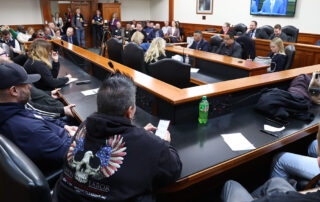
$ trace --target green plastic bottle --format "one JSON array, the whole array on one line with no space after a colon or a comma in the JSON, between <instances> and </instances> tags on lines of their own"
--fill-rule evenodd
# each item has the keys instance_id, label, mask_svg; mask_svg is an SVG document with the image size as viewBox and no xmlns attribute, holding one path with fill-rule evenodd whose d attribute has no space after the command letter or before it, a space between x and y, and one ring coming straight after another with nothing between
<instances>
[{"instance_id":1,"label":"green plastic bottle","mask_svg":"<svg viewBox=\"0 0 320 202\"><path fill-rule=\"evenodd\" d=\"M208 120L209 104L207 100L207 98L208 97L204 96L203 95L202 100L199 105L199 116L198 120L200 124L206 124Z\"/></svg>"}]
</instances>

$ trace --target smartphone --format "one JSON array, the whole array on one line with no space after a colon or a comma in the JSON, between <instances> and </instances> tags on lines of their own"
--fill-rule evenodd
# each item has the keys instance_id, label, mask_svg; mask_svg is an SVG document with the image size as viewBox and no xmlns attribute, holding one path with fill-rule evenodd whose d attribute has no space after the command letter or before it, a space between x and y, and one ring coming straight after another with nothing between
<instances>
[{"instance_id":1,"label":"smartphone","mask_svg":"<svg viewBox=\"0 0 320 202\"><path fill-rule=\"evenodd\" d=\"M160 120L158 125L157 130L155 134L156 135L162 139L164 139L167 131L169 127L170 123L170 120Z\"/></svg>"}]
</instances>

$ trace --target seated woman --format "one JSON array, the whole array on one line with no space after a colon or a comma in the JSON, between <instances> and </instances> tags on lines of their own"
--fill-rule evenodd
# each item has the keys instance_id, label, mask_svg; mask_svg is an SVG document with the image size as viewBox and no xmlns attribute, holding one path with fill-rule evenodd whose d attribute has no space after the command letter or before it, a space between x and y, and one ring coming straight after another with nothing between
<instances>
[{"instance_id":1,"label":"seated woman","mask_svg":"<svg viewBox=\"0 0 320 202\"><path fill-rule=\"evenodd\" d=\"M269 53L268 58L269 56L272 60L271 64L271 68L269 72L275 72L284 70L287 58L285 54L283 42L280 38L274 38L270 43L271 52Z\"/></svg>"},{"instance_id":2,"label":"seated woman","mask_svg":"<svg viewBox=\"0 0 320 202\"><path fill-rule=\"evenodd\" d=\"M50 43L43 39L36 39L31 45L28 54L29 58L24 65L24 67L28 74L41 74L41 79L34 84L37 88L44 90L52 90L55 88L61 87L67 83L72 76L69 74L61 78L57 78L59 72L60 66L58 59L59 57L57 52L51 52L51 43ZM52 59L52 63L50 63L50 54Z\"/></svg>"},{"instance_id":3,"label":"seated woman","mask_svg":"<svg viewBox=\"0 0 320 202\"><path fill-rule=\"evenodd\" d=\"M133 42L137 44L144 49L144 52L146 52L150 46L150 43L143 43L144 37L144 36L140 31L136 31L136 33L135 31L131 38L131 42Z\"/></svg>"},{"instance_id":4,"label":"seated woman","mask_svg":"<svg viewBox=\"0 0 320 202\"><path fill-rule=\"evenodd\" d=\"M145 62L148 64L157 62L157 61L165 58L166 56L165 51L165 47L166 43L165 40L159 37L153 40L149 48L145 54Z\"/></svg>"},{"instance_id":5,"label":"seated woman","mask_svg":"<svg viewBox=\"0 0 320 202\"><path fill-rule=\"evenodd\" d=\"M169 28L167 32L167 36L170 40L171 43L176 43L180 41L180 31L178 25L175 21L172 21L172 27Z\"/></svg>"}]
</instances>

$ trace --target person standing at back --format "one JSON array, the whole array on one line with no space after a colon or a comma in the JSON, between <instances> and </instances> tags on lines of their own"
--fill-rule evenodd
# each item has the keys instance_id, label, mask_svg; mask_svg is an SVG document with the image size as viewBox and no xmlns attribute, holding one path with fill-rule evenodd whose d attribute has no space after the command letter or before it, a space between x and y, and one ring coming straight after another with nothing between
<instances>
[{"instance_id":1,"label":"person standing at back","mask_svg":"<svg viewBox=\"0 0 320 202\"><path fill-rule=\"evenodd\" d=\"M79 46L82 44L82 47L85 48L85 32L86 20L82 14L80 8L78 8L76 9L76 13L73 17L72 21L72 25L76 31L76 34Z\"/></svg>"},{"instance_id":2,"label":"person standing at back","mask_svg":"<svg viewBox=\"0 0 320 202\"><path fill-rule=\"evenodd\" d=\"M119 18L118 20L118 15L115 11L112 15L112 17L109 23L110 27L110 29L111 33L115 28L116 30L116 26L117 22L120 22Z\"/></svg>"},{"instance_id":3,"label":"person standing at back","mask_svg":"<svg viewBox=\"0 0 320 202\"><path fill-rule=\"evenodd\" d=\"M96 47L100 48L101 44L102 37L103 33L103 18L100 10L96 10L96 14L92 19L92 29L93 43L93 47L96 48Z\"/></svg>"},{"instance_id":4,"label":"person standing at back","mask_svg":"<svg viewBox=\"0 0 320 202\"><path fill-rule=\"evenodd\" d=\"M182 165L177 152L170 144L170 133L167 131L163 140L151 132L157 128L149 124L143 128L135 127L132 122L136 111L136 88L131 80L127 77L117 73L103 82L98 92L97 99L97 112L88 117L79 127L65 158L63 172L56 185L53 198L57 202L75 202L122 201L132 201L149 202L156 201L154 194L157 189L175 182L180 176Z\"/></svg>"}]
</instances>

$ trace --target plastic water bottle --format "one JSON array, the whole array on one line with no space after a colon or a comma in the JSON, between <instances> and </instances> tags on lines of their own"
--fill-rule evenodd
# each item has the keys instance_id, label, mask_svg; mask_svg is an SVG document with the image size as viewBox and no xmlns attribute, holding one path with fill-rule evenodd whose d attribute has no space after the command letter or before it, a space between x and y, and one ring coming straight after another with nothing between
<instances>
[{"instance_id":1,"label":"plastic water bottle","mask_svg":"<svg viewBox=\"0 0 320 202\"><path fill-rule=\"evenodd\" d=\"M185 58L185 63L188 64L189 64L189 56L187 54Z\"/></svg>"},{"instance_id":2,"label":"plastic water bottle","mask_svg":"<svg viewBox=\"0 0 320 202\"><path fill-rule=\"evenodd\" d=\"M199 116L198 120L200 124L206 124L208 120L209 104L207 100L207 98L208 97L204 96L203 95L202 100L199 105Z\"/></svg>"}]
</instances>

